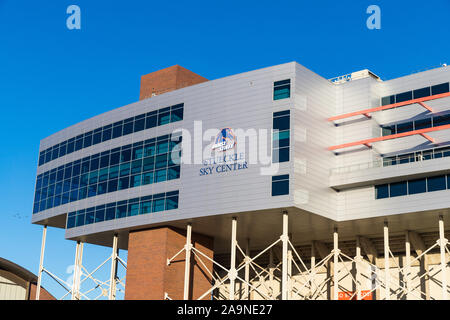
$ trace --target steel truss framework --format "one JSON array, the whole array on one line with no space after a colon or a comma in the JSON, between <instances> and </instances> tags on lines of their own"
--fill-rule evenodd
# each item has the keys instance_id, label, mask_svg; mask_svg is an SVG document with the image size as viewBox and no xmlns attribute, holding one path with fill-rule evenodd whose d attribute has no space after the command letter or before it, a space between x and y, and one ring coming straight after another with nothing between
<instances>
[{"instance_id":1,"label":"steel truss framework","mask_svg":"<svg viewBox=\"0 0 450 320\"><path fill-rule=\"evenodd\" d=\"M186 245L167 261L168 266L178 255L185 254L184 300L189 298L189 272L191 256L195 256L213 280L211 288L196 298L200 300L210 296L214 299L222 300L251 299L314 300L318 299L351 300L373 299L382 300L405 300L430 299L429 291L420 284L424 278L433 279L441 289L440 299L448 300L449 288L447 282L447 275L450 251L448 241L445 237L443 216L439 216L439 237L435 243L426 249L418 234L412 231L405 231L405 262L401 266L399 257L395 257L389 245L389 226L386 220L383 229L383 242L384 264L376 263L377 253L369 239L362 236L356 236L356 255L352 257L339 250L338 228L334 228L332 249L330 250L321 242L313 241L311 245L311 254L306 259L292 243L288 230L288 212L283 210L283 230L279 238L256 254L251 256L249 248L250 240L246 239L245 250L237 243L237 218L232 218L230 257L230 264L229 268L193 247L191 242L192 224L187 224ZM427 261L427 255L438 250L440 261L438 267L432 270L428 268L420 275L414 275L411 270L412 266L422 261ZM257 262L264 255L269 255L269 263L264 265ZM274 262L274 255L281 246L281 257L276 265ZM342 283L350 280L353 291L348 291ZM417 256L411 257L411 243L413 243ZM213 263L213 269L209 270L206 266L205 261ZM371 283L370 290L362 290L367 282ZM319 276L319 270L327 269L326 275ZM165 292L165 299L171 299L170 292ZM237 266L236 261L239 255L242 259ZM439 274L440 280L434 278ZM362 253L363 248L366 258ZM317 252L319 257L316 262Z\"/></svg>"},{"instance_id":2,"label":"steel truss framework","mask_svg":"<svg viewBox=\"0 0 450 320\"><path fill-rule=\"evenodd\" d=\"M125 288L125 276L121 278L118 277L118 269L121 265L126 271L127 265L123 259L119 257L118 240L118 235L114 235L111 255L99 265L90 272L82 263L84 243L77 240L75 252L75 262L73 272L73 280L71 284L63 280L47 269L43 265L45 249L47 226L45 225L43 230L38 278L35 299L39 301L42 278L43 274L46 274L57 283L65 290L65 294L59 298L60 301L69 297L73 300L96 300L107 297L110 300L115 300L117 291L124 292ZM110 276L108 280L104 281L98 279L93 276L106 264L110 261ZM82 290L83 283L90 288Z\"/></svg>"}]
</instances>

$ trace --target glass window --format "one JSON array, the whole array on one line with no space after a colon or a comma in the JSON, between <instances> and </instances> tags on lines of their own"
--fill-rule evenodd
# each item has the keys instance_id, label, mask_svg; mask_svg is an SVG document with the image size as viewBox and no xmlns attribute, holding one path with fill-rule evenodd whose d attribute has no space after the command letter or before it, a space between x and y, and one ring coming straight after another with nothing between
<instances>
[{"instance_id":1,"label":"glass window","mask_svg":"<svg viewBox=\"0 0 450 320\"><path fill-rule=\"evenodd\" d=\"M444 125L450 124L450 114L446 115L438 116L433 117L433 127L436 127Z\"/></svg>"},{"instance_id":2,"label":"glass window","mask_svg":"<svg viewBox=\"0 0 450 320\"><path fill-rule=\"evenodd\" d=\"M279 176L273 176L272 179L272 196L287 195L289 194L289 175L281 175Z\"/></svg>"},{"instance_id":3,"label":"glass window","mask_svg":"<svg viewBox=\"0 0 450 320\"><path fill-rule=\"evenodd\" d=\"M406 182L401 182L391 183L390 186L390 197L394 197L406 195L407 193L407 182L405 181Z\"/></svg>"},{"instance_id":4,"label":"glass window","mask_svg":"<svg viewBox=\"0 0 450 320\"><path fill-rule=\"evenodd\" d=\"M95 213L94 208L90 208L86 210L85 224L90 224L94 223Z\"/></svg>"},{"instance_id":5,"label":"glass window","mask_svg":"<svg viewBox=\"0 0 450 320\"><path fill-rule=\"evenodd\" d=\"M105 209L103 208L99 209L98 208L95 212L95 222L101 222L105 220Z\"/></svg>"},{"instance_id":6,"label":"glass window","mask_svg":"<svg viewBox=\"0 0 450 320\"><path fill-rule=\"evenodd\" d=\"M150 201L146 201L141 203L141 205L140 214L144 214L151 213L152 203L151 199Z\"/></svg>"},{"instance_id":7,"label":"glass window","mask_svg":"<svg viewBox=\"0 0 450 320\"><path fill-rule=\"evenodd\" d=\"M116 219L118 219L123 218L127 216L127 205L125 204L123 205L117 206L116 211Z\"/></svg>"},{"instance_id":8,"label":"glass window","mask_svg":"<svg viewBox=\"0 0 450 320\"><path fill-rule=\"evenodd\" d=\"M443 190L447 189L446 188L446 179L445 175L440 176L432 177L427 178L427 188L428 192Z\"/></svg>"},{"instance_id":9,"label":"glass window","mask_svg":"<svg viewBox=\"0 0 450 320\"><path fill-rule=\"evenodd\" d=\"M422 193L426 192L426 186L427 186L425 177L424 179L420 179L412 180L408 181L408 194L415 194Z\"/></svg>"},{"instance_id":10,"label":"glass window","mask_svg":"<svg viewBox=\"0 0 450 320\"><path fill-rule=\"evenodd\" d=\"M274 82L273 100L278 100L288 98L290 98L290 79L285 80L279 81Z\"/></svg>"},{"instance_id":11,"label":"glass window","mask_svg":"<svg viewBox=\"0 0 450 320\"><path fill-rule=\"evenodd\" d=\"M158 114L158 126L164 125L170 123L170 111L168 110L165 112L161 112L161 110Z\"/></svg>"},{"instance_id":12,"label":"glass window","mask_svg":"<svg viewBox=\"0 0 450 320\"><path fill-rule=\"evenodd\" d=\"M132 133L133 131L134 122L134 118L130 118L132 119L126 119L123 128L123 135L127 135Z\"/></svg>"},{"instance_id":13,"label":"glass window","mask_svg":"<svg viewBox=\"0 0 450 320\"><path fill-rule=\"evenodd\" d=\"M431 91L429 86L425 88L419 89L413 91L413 98L415 99L430 96Z\"/></svg>"},{"instance_id":14,"label":"glass window","mask_svg":"<svg viewBox=\"0 0 450 320\"><path fill-rule=\"evenodd\" d=\"M389 196L389 185L387 184L382 184L384 185L379 185L375 186L375 198L378 199L388 198Z\"/></svg>"},{"instance_id":15,"label":"glass window","mask_svg":"<svg viewBox=\"0 0 450 320\"><path fill-rule=\"evenodd\" d=\"M119 190L128 189L129 187L129 177L127 176L125 177L123 177L119 179Z\"/></svg>"},{"instance_id":16,"label":"glass window","mask_svg":"<svg viewBox=\"0 0 450 320\"><path fill-rule=\"evenodd\" d=\"M387 126L382 126L382 135L384 136L391 135L396 133L396 130L395 125L391 125Z\"/></svg>"},{"instance_id":17,"label":"glass window","mask_svg":"<svg viewBox=\"0 0 450 320\"><path fill-rule=\"evenodd\" d=\"M130 187L137 187L141 185L141 175L139 174L137 175L131 176L130 181Z\"/></svg>"},{"instance_id":18,"label":"glass window","mask_svg":"<svg viewBox=\"0 0 450 320\"><path fill-rule=\"evenodd\" d=\"M405 101L412 100L412 91L407 91L409 92L404 92L396 95L396 103L402 102Z\"/></svg>"},{"instance_id":19,"label":"glass window","mask_svg":"<svg viewBox=\"0 0 450 320\"><path fill-rule=\"evenodd\" d=\"M110 124L109 126L105 126L102 133L102 142L110 140L112 137L112 128Z\"/></svg>"},{"instance_id":20,"label":"glass window","mask_svg":"<svg viewBox=\"0 0 450 320\"><path fill-rule=\"evenodd\" d=\"M432 95L434 95L449 92L449 83L447 82L448 83L444 83L437 85L431 87L432 93Z\"/></svg>"},{"instance_id":21,"label":"glass window","mask_svg":"<svg viewBox=\"0 0 450 320\"><path fill-rule=\"evenodd\" d=\"M108 180L107 190L108 194L109 192L113 192L117 191L118 187L118 179L110 179L112 180Z\"/></svg>"},{"instance_id":22,"label":"glass window","mask_svg":"<svg viewBox=\"0 0 450 320\"><path fill-rule=\"evenodd\" d=\"M157 170L155 174L155 183L160 182L166 181L167 175L167 170L165 169L161 169L163 170Z\"/></svg>"},{"instance_id":23,"label":"glass window","mask_svg":"<svg viewBox=\"0 0 450 320\"><path fill-rule=\"evenodd\" d=\"M163 198L161 199L157 199L153 200L153 208L152 212L156 212L163 211L165 207L165 199Z\"/></svg>"},{"instance_id":24,"label":"glass window","mask_svg":"<svg viewBox=\"0 0 450 320\"><path fill-rule=\"evenodd\" d=\"M414 123L415 127L415 130L423 129L432 127L431 118L427 118L425 119L416 120Z\"/></svg>"},{"instance_id":25,"label":"glass window","mask_svg":"<svg viewBox=\"0 0 450 320\"><path fill-rule=\"evenodd\" d=\"M115 207L108 207L110 208L106 208L105 220L107 221L110 220L115 219Z\"/></svg>"},{"instance_id":26,"label":"glass window","mask_svg":"<svg viewBox=\"0 0 450 320\"><path fill-rule=\"evenodd\" d=\"M149 172L142 174L142 183L143 185L152 184L153 182L153 180L154 172L152 171L153 172Z\"/></svg>"},{"instance_id":27,"label":"glass window","mask_svg":"<svg viewBox=\"0 0 450 320\"><path fill-rule=\"evenodd\" d=\"M142 117L138 119L138 117L136 117L136 119L134 123L134 132L136 132L141 131L145 129L145 117Z\"/></svg>"},{"instance_id":28,"label":"glass window","mask_svg":"<svg viewBox=\"0 0 450 320\"><path fill-rule=\"evenodd\" d=\"M120 122L116 122L113 127L112 137L113 139L118 137L122 136L123 126L123 125L122 121L118 121Z\"/></svg>"},{"instance_id":29,"label":"glass window","mask_svg":"<svg viewBox=\"0 0 450 320\"><path fill-rule=\"evenodd\" d=\"M413 122L406 122L408 123L403 123L397 124L397 133L399 133L408 132L413 130Z\"/></svg>"},{"instance_id":30,"label":"glass window","mask_svg":"<svg viewBox=\"0 0 450 320\"><path fill-rule=\"evenodd\" d=\"M157 115L155 114L147 114L146 121L146 126L145 124L146 129L152 128L157 126Z\"/></svg>"},{"instance_id":31,"label":"glass window","mask_svg":"<svg viewBox=\"0 0 450 320\"><path fill-rule=\"evenodd\" d=\"M391 96L382 97L381 103L383 105L381 106L393 104L395 103L395 95L391 95Z\"/></svg>"}]
</instances>

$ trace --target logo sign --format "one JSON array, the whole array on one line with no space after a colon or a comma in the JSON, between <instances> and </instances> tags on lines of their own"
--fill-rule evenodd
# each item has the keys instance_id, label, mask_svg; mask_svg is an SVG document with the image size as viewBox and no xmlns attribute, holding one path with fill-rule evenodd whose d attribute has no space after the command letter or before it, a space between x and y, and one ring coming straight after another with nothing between
<instances>
[{"instance_id":1,"label":"logo sign","mask_svg":"<svg viewBox=\"0 0 450 320\"><path fill-rule=\"evenodd\" d=\"M202 176L216 174L221 174L233 171L239 171L244 169L248 169L248 165L244 153L236 154L238 153L230 154L226 153L224 154L215 156L211 158L203 160L203 166L200 170L199 175ZM214 143L212 147L213 150L222 151L226 151L235 148L237 139L231 128L226 127L222 129L217 136Z\"/></svg>"},{"instance_id":2,"label":"logo sign","mask_svg":"<svg viewBox=\"0 0 450 320\"><path fill-rule=\"evenodd\" d=\"M228 128L223 128L216 137L214 145L212 147L213 150L221 151L225 151L234 148L236 145L236 137L233 132L232 129L227 127Z\"/></svg>"}]
</instances>

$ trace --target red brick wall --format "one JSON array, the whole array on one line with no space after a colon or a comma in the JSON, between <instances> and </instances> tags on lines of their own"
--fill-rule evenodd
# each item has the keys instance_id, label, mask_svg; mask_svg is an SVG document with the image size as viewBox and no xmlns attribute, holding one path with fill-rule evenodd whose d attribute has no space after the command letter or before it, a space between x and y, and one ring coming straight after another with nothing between
<instances>
[{"instance_id":1,"label":"red brick wall","mask_svg":"<svg viewBox=\"0 0 450 320\"><path fill-rule=\"evenodd\" d=\"M170 298L176 300L183 298L184 282L185 252L181 253L168 267L167 260L175 255L178 251L184 247L186 240L185 235L187 231L168 227L159 228L130 232L129 237L126 281L125 300L157 300L164 299L164 293L167 292ZM211 279L208 273L197 259L192 254L191 261L190 292L190 299L196 299L211 287ZM192 233L192 241L194 246L212 259L213 255L213 239L203 235ZM202 257L203 262L211 272L212 263Z\"/></svg>"},{"instance_id":2,"label":"red brick wall","mask_svg":"<svg viewBox=\"0 0 450 320\"><path fill-rule=\"evenodd\" d=\"M46 290L41 286L40 295L39 300L56 300L56 298L54 297ZM35 283L31 283L30 287L29 296L29 300L35 300L36 294L36 290L37 286Z\"/></svg>"},{"instance_id":3,"label":"red brick wall","mask_svg":"<svg viewBox=\"0 0 450 320\"><path fill-rule=\"evenodd\" d=\"M207 81L207 79L193 72L178 65L175 65L143 76L141 77L140 100L146 99L151 97L153 93L157 95L163 93L200 83Z\"/></svg>"}]
</instances>

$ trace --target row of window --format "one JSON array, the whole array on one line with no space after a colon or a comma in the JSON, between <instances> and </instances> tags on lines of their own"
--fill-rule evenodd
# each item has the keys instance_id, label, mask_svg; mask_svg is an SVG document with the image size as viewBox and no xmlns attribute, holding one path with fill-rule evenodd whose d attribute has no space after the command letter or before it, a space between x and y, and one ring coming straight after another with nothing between
<instances>
[{"instance_id":1,"label":"row of window","mask_svg":"<svg viewBox=\"0 0 450 320\"><path fill-rule=\"evenodd\" d=\"M438 148L426 150L423 150L411 153L393 156L383 158L383 166L388 166L406 163L421 161L425 160L436 159L446 157L450 157L450 147L446 147L442 148Z\"/></svg>"},{"instance_id":2,"label":"row of window","mask_svg":"<svg viewBox=\"0 0 450 320\"><path fill-rule=\"evenodd\" d=\"M432 127L436 127L445 125L450 124L450 114L444 114L446 115L432 116L412 121L400 123L389 125L385 125L381 126L382 130L382 135L385 136L400 133L423 129Z\"/></svg>"},{"instance_id":3,"label":"row of window","mask_svg":"<svg viewBox=\"0 0 450 320\"><path fill-rule=\"evenodd\" d=\"M273 100L278 100L288 98L290 98L290 79L285 79L287 80L283 80L274 82L273 95Z\"/></svg>"},{"instance_id":4,"label":"row of window","mask_svg":"<svg viewBox=\"0 0 450 320\"><path fill-rule=\"evenodd\" d=\"M179 196L179 191L173 191L132 199L110 203L68 213L66 227L67 229L100 222L132 216L176 209L178 208Z\"/></svg>"},{"instance_id":5,"label":"row of window","mask_svg":"<svg viewBox=\"0 0 450 320\"><path fill-rule=\"evenodd\" d=\"M285 162L289 161L290 141L290 110L287 110L279 112L273 112L273 132L272 141L273 139L272 148L272 162L274 163Z\"/></svg>"},{"instance_id":6,"label":"row of window","mask_svg":"<svg viewBox=\"0 0 450 320\"><path fill-rule=\"evenodd\" d=\"M439 94L449 92L449 82L432 86L414 90L401 93L393 95L387 96L381 98L381 104L382 106L401 102L410 100Z\"/></svg>"},{"instance_id":7,"label":"row of window","mask_svg":"<svg viewBox=\"0 0 450 320\"><path fill-rule=\"evenodd\" d=\"M39 166L58 158L87 147L106 141L136 132L147 129L182 120L184 104L178 104L133 117L107 125L69 139L40 152L39 159Z\"/></svg>"},{"instance_id":8,"label":"row of window","mask_svg":"<svg viewBox=\"0 0 450 320\"><path fill-rule=\"evenodd\" d=\"M165 135L159 137L110 150L72 162L38 175L37 179L33 214L38 212L71 202L102 194L159 182L180 178L180 167L177 160L181 157L181 149L174 149L181 141L181 135Z\"/></svg>"},{"instance_id":9,"label":"row of window","mask_svg":"<svg viewBox=\"0 0 450 320\"><path fill-rule=\"evenodd\" d=\"M289 174L284 174L286 175L273 176L272 179L272 196L288 195L289 193Z\"/></svg>"},{"instance_id":10,"label":"row of window","mask_svg":"<svg viewBox=\"0 0 450 320\"><path fill-rule=\"evenodd\" d=\"M430 177L411 180L379 185L375 186L375 199L379 199L395 197L415 194L450 189L450 175L440 175L438 176Z\"/></svg>"}]
</instances>

